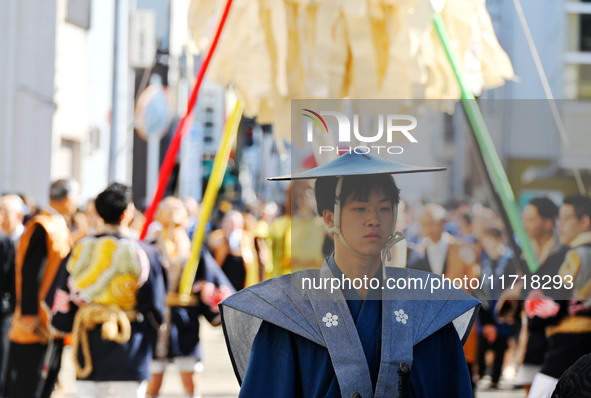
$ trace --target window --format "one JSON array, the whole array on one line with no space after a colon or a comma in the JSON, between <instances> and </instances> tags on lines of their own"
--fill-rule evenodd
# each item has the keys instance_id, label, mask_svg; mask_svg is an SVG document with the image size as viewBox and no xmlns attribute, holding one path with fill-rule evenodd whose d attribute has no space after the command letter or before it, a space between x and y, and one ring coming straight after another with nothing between
<instances>
[{"instance_id":1,"label":"window","mask_svg":"<svg viewBox=\"0 0 591 398\"><path fill-rule=\"evenodd\" d=\"M67 139L61 139L60 148L58 154L58 163L57 178L66 178L73 177L80 181L80 144L78 141Z\"/></svg>"},{"instance_id":2,"label":"window","mask_svg":"<svg viewBox=\"0 0 591 398\"><path fill-rule=\"evenodd\" d=\"M567 23L567 51L564 58L565 63L564 88L564 97L570 99L591 99L591 0L571 0L564 5L568 16Z\"/></svg>"},{"instance_id":3,"label":"window","mask_svg":"<svg viewBox=\"0 0 591 398\"><path fill-rule=\"evenodd\" d=\"M91 0L68 0L67 3L66 17L66 21L86 30L90 29L91 13Z\"/></svg>"}]
</instances>

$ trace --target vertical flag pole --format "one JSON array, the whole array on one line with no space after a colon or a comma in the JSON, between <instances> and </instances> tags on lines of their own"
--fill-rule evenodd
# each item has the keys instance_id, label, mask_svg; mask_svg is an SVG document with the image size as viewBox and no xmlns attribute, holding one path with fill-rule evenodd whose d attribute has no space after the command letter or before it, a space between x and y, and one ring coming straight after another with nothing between
<instances>
[{"instance_id":1,"label":"vertical flag pole","mask_svg":"<svg viewBox=\"0 0 591 398\"><path fill-rule=\"evenodd\" d=\"M185 267L184 267L179 286L179 297L188 296L191 292L196 272L199 265L200 252L205 236L207 222L211 215L220 188L226 171L229 158L237 133L244 107L244 103L238 99L230 119L226 123L224 132L220 146L214 160L211 176L208 182L204 195L201 208L198 225L193 238L191 250L191 255Z\"/></svg>"},{"instance_id":2,"label":"vertical flag pole","mask_svg":"<svg viewBox=\"0 0 591 398\"><path fill-rule=\"evenodd\" d=\"M539 265L523 225L521 219L514 195L495 147L477 102L475 98L467 86L452 48L450 42L445 25L439 13L434 12L434 26L453 70L461 91L461 101L475 136L479 149L482 154L487 171L490 175L494 188L498 193L511 225L516 233L528 267L532 273L538 270Z\"/></svg>"}]
</instances>

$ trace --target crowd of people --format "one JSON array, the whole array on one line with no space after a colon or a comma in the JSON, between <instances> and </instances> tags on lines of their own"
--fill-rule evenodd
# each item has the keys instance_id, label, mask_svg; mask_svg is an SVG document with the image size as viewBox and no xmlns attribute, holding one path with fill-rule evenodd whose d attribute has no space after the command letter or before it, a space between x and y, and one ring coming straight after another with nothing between
<instances>
[{"instance_id":1,"label":"crowd of people","mask_svg":"<svg viewBox=\"0 0 591 398\"><path fill-rule=\"evenodd\" d=\"M494 210L468 201L450 204L447 209L437 204L425 204L414 224L406 225L408 243L408 267L424 270L454 278L466 275L470 278L478 277L483 282L478 291L467 289L482 302L477 325L464 348L474 384L479 381L481 388L499 389L504 367L506 371L505 388L513 386L524 387L528 397L551 397L561 375L580 358L591 352L591 312L589 308L589 274L591 247L591 197L584 195L567 196L560 207L547 197L535 197L523 209L521 218L538 262L538 269L532 270L527 267L523 255L517 255L506 233L502 219ZM573 281L573 284L555 284L558 277L560 281ZM553 283L535 283L540 280Z\"/></svg>"},{"instance_id":2,"label":"crowd of people","mask_svg":"<svg viewBox=\"0 0 591 398\"><path fill-rule=\"evenodd\" d=\"M334 236L323 227L322 218L317 216L312 184L293 180L283 205L270 202L248 210L221 200L212 220L199 220L199 205L194 199L164 198L143 242L137 239L145 218L134 206L130 187L115 183L79 208L79 184L70 178L51 183L48 208L36 209L32 199L14 194L4 194L0 199L0 335L0 397L49 397L59 385L59 374L64 344L72 347L77 377L77 396L158 396L167 364L174 361L187 396L200 397L201 348L199 338L199 320L202 316L214 326L221 324L218 303L243 288L297 270L319 268L335 249ZM591 350L591 199L583 194L566 197L560 206L544 196L531 200L522 211L523 222L540 267L530 271L497 211L469 200L446 203L399 204L396 228L407 237L392 248L387 266L406 267L453 278L479 278L483 283L476 288L463 287L482 302L477 322L463 347L474 388L487 389L524 387L529 397L550 397L555 388L568 388L558 382L562 375L577 375L568 369ZM191 240L199 222L207 222L207 231L190 297L179 294L179 285L192 248ZM571 289L546 290L518 283L513 289L499 289L499 279L529 282L532 275L555 277L572 281Z\"/></svg>"},{"instance_id":3,"label":"crowd of people","mask_svg":"<svg viewBox=\"0 0 591 398\"><path fill-rule=\"evenodd\" d=\"M174 197L165 198L160 205L147 240L137 240L144 216L134 206L130 187L116 183L110 185L94 199L88 201L83 209L78 209L79 187L75 180L66 179L53 182L50 187L49 207L37 210L15 195L4 195L1 200L2 236L0 240L2 263L2 328L0 397L50 397L59 386L59 375L64 345L71 345L77 378L76 397L134 396L158 396L167 363L174 362L179 371L186 396L200 396L199 374L202 369L198 319L202 316L214 326L220 323L217 303L236 291L207 249L203 250L192 288L192 295L187 298L178 294L179 279L192 250L189 235L195 228L195 203L188 199L187 204Z\"/></svg>"}]
</instances>

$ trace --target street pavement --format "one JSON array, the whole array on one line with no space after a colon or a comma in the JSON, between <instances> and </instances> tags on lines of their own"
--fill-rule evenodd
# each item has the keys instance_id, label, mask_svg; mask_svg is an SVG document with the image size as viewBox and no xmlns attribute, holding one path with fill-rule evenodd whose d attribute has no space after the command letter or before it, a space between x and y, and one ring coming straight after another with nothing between
<instances>
[{"instance_id":1,"label":"street pavement","mask_svg":"<svg viewBox=\"0 0 591 398\"><path fill-rule=\"evenodd\" d=\"M235 378L229 358L221 328L213 328L207 322L202 322L201 332L204 370L202 374L202 398L237 398L239 390L239 386ZM63 360L63 368L60 377L62 388L61 394L54 394L54 398L59 397L76 398L74 376L74 368L71 359L71 351L66 351ZM167 368L160 396L162 398L184 398L181 380L175 367L172 365ZM521 390L506 390L479 391L476 398L525 398L525 392Z\"/></svg>"},{"instance_id":2,"label":"street pavement","mask_svg":"<svg viewBox=\"0 0 591 398\"><path fill-rule=\"evenodd\" d=\"M201 329L203 343L202 347L204 351L204 371L202 375L203 398L236 398L238 395L239 387L234 375L225 344L223 333L221 328L213 328L203 321ZM178 398L182 397L182 388L180 384L180 380L176 372L168 372L165 377L162 397L171 398ZM478 391L477 398L525 398L525 392L521 390Z\"/></svg>"}]
</instances>

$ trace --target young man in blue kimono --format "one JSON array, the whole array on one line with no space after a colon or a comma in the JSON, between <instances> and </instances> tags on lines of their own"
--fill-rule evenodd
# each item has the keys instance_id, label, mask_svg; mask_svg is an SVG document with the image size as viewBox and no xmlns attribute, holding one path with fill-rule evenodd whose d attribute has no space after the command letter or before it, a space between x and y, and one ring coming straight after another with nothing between
<instances>
[{"instance_id":1,"label":"young man in blue kimono","mask_svg":"<svg viewBox=\"0 0 591 398\"><path fill-rule=\"evenodd\" d=\"M326 259L321 269L302 271L272 279L244 290L222 302L222 322L235 371L241 386L241 397L472 397L470 377L461 345L471 329L479 304L465 292L442 284L432 291L427 286L441 281L440 277L426 272L400 268L384 268L382 264L394 244L405 237L394 231L399 191L391 175L397 173L441 170L404 165L368 154L360 155L352 153L306 172L276 179L294 179L315 178L318 211L334 238L336 251Z\"/></svg>"}]
</instances>

